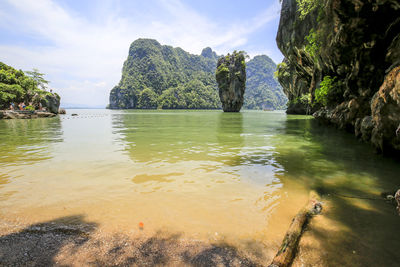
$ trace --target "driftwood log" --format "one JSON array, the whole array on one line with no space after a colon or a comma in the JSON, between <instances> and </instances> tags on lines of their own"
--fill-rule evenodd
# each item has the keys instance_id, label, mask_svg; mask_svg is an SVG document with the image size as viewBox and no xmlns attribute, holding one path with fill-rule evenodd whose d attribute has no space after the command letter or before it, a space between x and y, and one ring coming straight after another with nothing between
<instances>
[{"instance_id":1,"label":"driftwood log","mask_svg":"<svg viewBox=\"0 0 400 267\"><path fill-rule=\"evenodd\" d=\"M319 196L315 192L311 192L309 201L300 211L293 219L289 228L284 238L280 248L277 253L269 267L285 267L290 266L294 258L297 248L299 242L304 229L308 222L311 217L321 212L322 206L319 200Z\"/></svg>"}]
</instances>

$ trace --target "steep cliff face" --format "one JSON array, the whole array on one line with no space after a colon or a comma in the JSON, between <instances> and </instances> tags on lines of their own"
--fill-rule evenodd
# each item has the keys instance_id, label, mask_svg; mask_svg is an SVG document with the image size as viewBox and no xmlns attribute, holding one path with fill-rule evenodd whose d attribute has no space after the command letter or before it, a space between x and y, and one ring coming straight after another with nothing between
<instances>
[{"instance_id":1,"label":"steep cliff face","mask_svg":"<svg viewBox=\"0 0 400 267\"><path fill-rule=\"evenodd\" d=\"M158 41L151 39L138 39L131 44L128 57L124 63L121 80L118 85L113 88L110 93L110 108L117 109L148 108L208 108L210 109L219 107L217 87L213 74L216 65L217 57L216 53L209 48L204 49L202 55L194 55L187 52L182 49L160 44Z\"/></svg>"},{"instance_id":2,"label":"steep cliff face","mask_svg":"<svg viewBox=\"0 0 400 267\"><path fill-rule=\"evenodd\" d=\"M398 94L398 67L400 63L400 2L396 0L371 0L367 1L351 0L283 0L280 24L277 37L277 43L285 58L278 68L278 78L289 100L288 113L313 113L316 118L353 132L362 139L373 144L379 151L399 153L398 129L400 121Z\"/></svg>"},{"instance_id":3,"label":"steep cliff face","mask_svg":"<svg viewBox=\"0 0 400 267\"><path fill-rule=\"evenodd\" d=\"M219 95L222 105L224 112L239 112L243 104L244 98L245 89L246 81L246 67L244 54L241 52L235 52L231 55L229 54L223 57L219 58L217 66L216 75L216 80L218 84L219 90Z\"/></svg>"},{"instance_id":4,"label":"steep cliff face","mask_svg":"<svg viewBox=\"0 0 400 267\"><path fill-rule=\"evenodd\" d=\"M152 39L138 39L131 44L128 57L123 66L121 81L111 90L109 99L110 103L109 107L113 109L153 109L157 108L170 109L214 109L222 107L218 98L218 90L215 78L215 70L219 56L209 47L203 49L201 55L193 55L179 48L163 45ZM282 91L281 87L273 76L276 67L274 62L265 55L256 57L248 62L249 68L248 82L245 86L249 89L245 99L245 108L252 109L261 109L265 108L280 109L285 105L287 100Z\"/></svg>"}]
</instances>

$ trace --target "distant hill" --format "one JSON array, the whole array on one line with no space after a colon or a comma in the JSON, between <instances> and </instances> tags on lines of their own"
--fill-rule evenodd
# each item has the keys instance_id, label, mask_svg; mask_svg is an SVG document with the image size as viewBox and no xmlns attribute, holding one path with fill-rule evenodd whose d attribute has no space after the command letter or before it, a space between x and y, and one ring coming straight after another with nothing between
<instances>
[{"instance_id":1,"label":"distant hill","mask_svg":"<svg viewBox=\"0 0 400 267\"><path fill-rule=\"evenodd\" d=\"M123 66L121 79L118 85L111 90L109 107L113 109L130 109L134 108L145 109L161 108L166 109L216 109L221 107L215 76L215 72L218 56L211 48L205 48L200 55L193 55L180 48L174 48L170 46L162 45L157 41L152 39L138 39L131 44L128 57ZM245 108L281 108L282 102L278 91L283 94L282 90L273 77L276 66L267 56L259 56L248 62L248 74L247 79L251 81L248 85L245 95ZM262 80L266 80L263 86ZM256 78L251 76L261 76ZM251 63L256 59L255 63Z\"/></svg>"},{"instance_id":2,"label":"distant hill","mask_svg":"<svg viewBox=\"0 0 400 267\"><path fill-rule=\"evenodd\" d=\"M281 86L274 76L274 72L276 71L276 65L271 58L265 55L259 55L261 56L256 56L246 64L246 70L247 74L245 99L243 107L246 109L286 109L287 98Z\"/></svg>"}]
</instances>

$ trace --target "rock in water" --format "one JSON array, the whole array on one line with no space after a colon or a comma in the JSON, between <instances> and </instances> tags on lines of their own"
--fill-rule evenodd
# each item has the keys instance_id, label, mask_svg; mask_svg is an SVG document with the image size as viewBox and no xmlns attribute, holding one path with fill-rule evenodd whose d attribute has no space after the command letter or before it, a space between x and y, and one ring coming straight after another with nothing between
<instances>
[{"instance_id":1,"label":"rock in water","mask_svg":"<svg viewBox=\"0 0 400 267\"><path fill-rule=\"evenodd\" d=\"M229 54L223 57L219 58L217 65L216 75L216 79L218 84L219 90L219 95L222 105L224 112L239 112L243 104L244 98L246 78L246 68L244 52L241 51L239 52L234 51L232 55Z\"/></svg>"},{"instance_id":2,"label":"rock in water","mask_svg":"<svg viewBox=\"0 0 400 267\"><path fill-rule=\"evenodd\" d=\"M44 100L41 102L43 107L44 107L50 112L56 114L58 114L60 103L60 97L58 94L54 93L49 93L51 94L46 95L45 100Z\"/></svg>"}]
</instances>

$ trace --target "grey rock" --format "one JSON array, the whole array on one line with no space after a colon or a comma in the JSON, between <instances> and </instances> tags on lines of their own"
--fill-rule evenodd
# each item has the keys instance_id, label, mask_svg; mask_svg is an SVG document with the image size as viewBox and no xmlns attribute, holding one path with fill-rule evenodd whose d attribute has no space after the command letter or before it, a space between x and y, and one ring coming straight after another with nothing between
<instances>
[{"instance_id":1,"label":"grey rock","mask_svg":"<svg viewBox=\"0 0 400 267\"><path fill-rule=\"evenodd\" d=\"M58 114L60 103L60 98L58 94L54 93L53 94L47 95L46 94L45 101L42 101L42 106L44 107L50 112L55 113L53 114Z\"/></svg>"}]
</instances>

